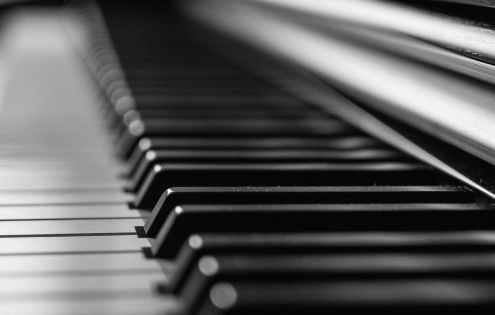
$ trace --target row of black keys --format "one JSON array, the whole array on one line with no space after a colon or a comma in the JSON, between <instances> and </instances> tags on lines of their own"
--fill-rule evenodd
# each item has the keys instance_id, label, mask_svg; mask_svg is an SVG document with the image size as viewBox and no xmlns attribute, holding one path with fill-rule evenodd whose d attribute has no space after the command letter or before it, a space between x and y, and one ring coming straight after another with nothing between
<instances>
[{"instance_id":1,"label":"row of black keys","mask_svg":"<svg viewBox=\"0 0 495 315\"><path fill-rule=\"evenodd\" d=\"M107 112L120 156L127 160L129 184L125 189L136 194L135 208L153 210L139 234L150 239L152 247L146 250L148 257L160 261L176 259L178 268L168 283L159 285L161 292L178 295L184 304L184 314L271 314L367 313L371 311L411 313L436 311L440 308L456 312L489 310L494 301L487 276L494 274L491 265L494 235L489 231L493 206L475 203L475 194L467 188L437 185L445 179L435 171L347 125L283 93L204 49L186 36L182 24L156 8L101 3L121 63L114 62L102 35L95 30L95 41L99 43L93 62L106 61L105 70L97 73L111 104ZM126 81L119 72L120 64L126 73ZM118 74L109 80L111 70Z\"/></svg>"},{"instance_id":2,"label":"row of black keys","mask_svg":"<svg viewBox=\"0 0 495 315\"><path fill-rule=\"evenodd\" d=\"M178 35L182 33L178 25L169 26L158 38L162 41L154 46L141 37L138 45L129 39L139 28L112 29L113 38L135 100L134 108L114 117L114 132L117 136L118 151L123 158L129 159L129 183L127 190L136 194L135 208L152 208L165 189L172 187L193 186L343 186L366 185L434 185L438 183L438 174L427 167L369 137L347 124L291 97L233 66ZM149 51L139 53L139 48ZM195 58L191 66L191 55Z\"/></svg>"}]
</instances>

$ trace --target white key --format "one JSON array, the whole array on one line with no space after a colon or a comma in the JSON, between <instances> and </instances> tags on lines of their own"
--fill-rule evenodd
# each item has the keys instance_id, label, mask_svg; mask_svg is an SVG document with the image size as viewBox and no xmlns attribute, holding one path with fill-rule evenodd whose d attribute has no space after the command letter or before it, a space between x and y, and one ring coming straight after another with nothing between
<instances>
[{"instance_id":1,"label":"white key","mask_svg":"<svg viewBox=\"0 0 495 315\"><path fill-rule=\"evenodd\" d=\"M70 298L74 296L82 295L86 295L90 298L100 295L117 296L123 291L150 292L151 296L155 283L166 281L167 279L163 272L159 270L152 270L147 273L130 274L82 275L60 275L34 276L30 275L23 277L2 278L0 282L0 300L10 299L40 298L44 297L57 296Z\"/></svg>"},{"instance_id":2,"label":"white key","mask_svg":"<svg viewBox=\"0 0 495 315\"><path fill-rule=\"evenodd\" d=\"M108 315L149 315L168 314L172 312L176 312L180 306L179 302L170 297L158 296L148 296L138 295L134 291L133 293L116 297L101 299L86 299L48 298L27 301L11 300L3 301L0 305L0 314L19 315L101 315L103 314Z\"/></svg>"},{"instance_id":3,"label":"white key","mask_svg":"<svg viewBox=\"0 0 495 315\"><path fill-rule=\"evenodd\" d=\"M0 207L0 220L15 220L50 219L65 219L88 218L137 218L142 216L137 210L129 209L126 204L94 205L83 205L57 205L45 206L41 205L25 206L8 206Z\"/></svg>"},{"instance_id":4,"label":"white key","mask_svg":"<svg viewBox=\"0 0 495 315\"><path fill-rule=\"evenodd\" d=\"M0 221L0 237L5 236L33 236L44 235L48 236L61 235L80 235L103 234L136 234L135 226L142 226L145 222L140 218L133 218L131 219L101 219L79 220L44 220L22 221Z\"/></svg>"},{"instance_id":5,"label":"white key","mask_svg":"<svg viewBox=\"0 0 495 315\"><path fill-rule=\"evenodd\" d=\"M0 240L0 255L38 254L59 253L88 252L110 252L133 251L138 251L143 247L151 246L146 238L139 238L135 235L119 235L117 236L84 236L62 237L32 237L10 238L4 238Z\"/></svg>"},{"instance_id":6,"label":"white key","mask_svg":"<svg viewBox=\"0 0 495 315\"><path fill-rule=\"evenodd\" d=\"M0 277L23 277L41 275L55 275L60 274L69 275L105 273L139 272L150 271L162 272L160 265L156 260L145 258L143 254L139 252L134 252L130 253L112 253L90 254L41 255L0 256Z\"/></svg>"},{"instance_id":7,"label":"white key","mask_svg":"<svg viewBox=\"0 0 495 315\"><path fill-rule=\"evenodd\" d=\"M122 204L130 201L133 198L117 189L86 190L78 191L66 190L46 191L42 190L24 191L16 191L6 190L0 191L0 206L11 205L46 205L69 204L90 204L113 203L118 203Z\"/></svg>"}]
</instances>

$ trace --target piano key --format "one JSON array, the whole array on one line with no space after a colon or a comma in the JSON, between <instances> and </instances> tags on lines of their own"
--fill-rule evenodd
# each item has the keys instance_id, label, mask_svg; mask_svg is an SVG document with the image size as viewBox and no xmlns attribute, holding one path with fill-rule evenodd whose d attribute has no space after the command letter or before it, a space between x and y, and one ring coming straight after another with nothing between
<instances>
[{"instance_id":1,"label":"piano key","mask_svg":"<svg viewBox=\"0 0 495 315\"><path fill-rule=\"evenodd\" d=\"M122 185L115 179L115 175L116 168L110 166L106 163L76 162L70 161L70 158L53 158L53 161L39 161L35 157L25 158L8 158L8 156L3 156L0 165L0 190L36 189L77 189L108 189L112 188L117 189Z\"/></svg>"},{"instance_id":2,"label":"piano key","mask_svg":"<svg viewBox=\"0 0 495 315\"><path fill-rule=\"evenodd\" d=\"M385 144L373 138L365 136L351 136L320 138L311 137L308 135L301 135L297 137L269 137L247 138L223 137L213 138L193 137L189 138L185 137L176 138L168 137L157 137L143 138L140 143L139 149L143 151L151 149L163 149L167 148L174 149L185 149L189 148L196 149L203 149L210 148L214 149L227 148L234 150L239 150L244 149L248 150L257 149L289 149L352 150L356 149L385 148Z\"/></svg>"},{"instance_id":3,"label":"piano key","mask_svg":"<svg viewBox=\"0 0 495 315\"><path fill-rule=\"evenodd\" d=\"M79 219L102 218L137 218L142 217L142 214L134 210L130 210L126 204L122 204L102 204L56 205L52 205L10 206L0 206L0 220L14 220L67 219Z\"/></svg>"},{"instance_id":4,"label":"piano key","mask_svg":"<svg viewBox=\"0 0 495 315\"><path fill-rule=\"evenodd\" d=\"M279 136L283 137L292 136L297 136L298 134L305 133L315 136L344 135L355 135L360 133L354 128L346 124L339 121L328 121L325 119L313 119L296 121L280 119L276 120L271 119L233 120L228 121L215 119L206 120L196 119L174 119L152 120L150 119L145 121L137 120L131 123L117 145L119 154L123 157L127 158L141 137L160 136L208 136L212 137L225 136L251 137L256 136Z\"/></svg>"},{"instance_id":5,"label":"piano key","mask_svg":"<svg viewBox=\"0 0 495 315\"><path fill-rule=\"evenodd\" d=\"M117 295L107 295L96 297L89 297L82 295L78 297L44 297L40 299L32 299L27 302L23 298L15 299L11 298L1 303L0 308L0 312L4 314L17 315L85 315L89 314L96 315L133 315L138 314L142 315L171 314L178 313L180 309L180 304L176 300L166 297L150 296L149 290L143 291L123 292Z\"/></svg>"},{"instance_id":6,"label":"piano key","mask_svg":"<svg viewBox=\"0 0 495 315\"><path fill-rule=\"evenodd\" d=\"M269 283L273 283L290 288L305 287L307 296L320 297L327 296L327 306L344 302L349 305L376 304L388 304L414 302L420 305L429 300L428 304L442 300L442 304L459 297L456 292L450 292L455 288L459 289L475 301L481 299L488 298L495 302L495 295L491 294L487 295L480 290L495 286L495 282L473 264L457 264L453 261L451 267L445 257L431 257L423 261L417 261L418 266L411 266L411 262L418 258L399 255L384 262L380 257L358 257L366 259L347 264L332 256L268 256L264 257L236 256L203 256L189 276L181 294L185 307L184 314L192 314L201 303L201 300L208 298L210 289L215 287L214 283L224 282L233 283L249 283L259 286L260 290ZM281 304L281 309L292 304L293 295L288 295L271 296L266 300L276 304ZM347 290L331 297L325 293L324 286L349 287ZM437 282L443 283L443 289L436 288L425 289L428 284L432 285ZM466 276L471 272L476 272L477 276ZM439 295L430 296L435 289ZM423 289L421 293L417 292L418 285ZM479 293L470 291L478 287ZM364 286L358 288L354 286L358 283ZM372 291L376 285L379 291ZM312 300L313 305L321 304ZM437 269L444 269L440 274ZM372 295L373 299L365 298ZM314 287L306 286L311 283ZM392 289L399 289L396 293ZM410 285L414 281L416 285Z\"/></svg>"},{"instance_id":7,"label":"piano key","mask_svg":"<svg viewBox=\"0 0 495 315\"><path fill-rule=\"evenodd\" d=\"M158 233L152 247L153 255L163 258L173 258L190 235L200 233L255 233L336 232L376 231L393 232L417 232L487 230L491 229L488 223L492 220L492 211L472 211L464 212L456 210L452 211L444 210L439 211L429 210L405 210L387 208L383 209L365 210L361 212L348 210L344 207L339 210L325 207L280 205L276 206L266 206L184 205L178 207L170 214Z\"/></svg>"},{"instance_id":8,"label":"piano key","mask_svg":"<svg viewBox=\"0 0 495 315\"><path fill-rule=\"evenodd\" d=\"M145 81L144 79L135 77L129 78L128 83L133 86L133 91L137 91L139 95L142 88L145 90L149 87L155 88L166 87L196 87L201 88L208 87L213 87L248 86L253 88L266 86L264 83L255 78L246 76L238 76L226 77L224 76L218 77L214 80L206 80L200 77L178 77L172 78L167 76L155 77L148 76ZM171 62L160 60L156 60L152 61L148 59L143 58L143 60L133 60L129 59L125 66L128 69L134 68L137 69L141 69L146 68L146 65L141 64L147 62L156 67L160 67L160 63L163 63L163 67L169 67ZM270 107L281 108L274 103L270 106L265 106L264 108ZM186 59L193 59L189 57Z\"/></svg>"},{"instance_id":9,"label":"piano key","mask_svg":"<svg viewBox=\"0 0 495 315\"><path fill-rule=\"evenodd\" d=\"M175 187L166 191L159 199L144 226L147 237L155 237L172 210L177 206L197 204L201 205L236 204L265 204L265 206L254 207L236 208L240 211L253 211L253 216L255 211L276 211L283 212L282 206L266 206L267 204L283 204L287 207L287 211L296 211L304 209L308 211L366 211L366 209L378 211L387 210L411 211L418 210L435 209L435 206L426 206L422 209L418 206L412 208L406 205L386 206L382 208L352 205L291 206L290 204L306 204L379 203L450 203L454 202L465 203L474 203L474 193L461 187L424 186L420 187L410 186L400 186L390 187L372 186L370 187ZM229 207L220 207L218 208L203 208L209 211L229 211ZM178 216L181 212L173 214Z\"/></svg>"},{"instance_id":10,"label":"piano key","mask_svg":"<svg viewBox=\"0 0 495 315\"><path fill-rule=\"evenodd\" d=\"M154 86L171 87L184 87L190 80L194 89L195 86L200 91L205 89L194 83L198 83L202 80L212 80L220 83L230 78L234 81L230 84L225 84L224 91L228 93L223 93L222 103L229 99L234 103L236 99L240 100L240 104L245 104L246 102L243 96L247 96L250 92L237 94L229 91L239 83L238 77L244 75L237 69L222 67L220 63L214 64L198 63L197 65L184 63L170 64L166 67L151 69L146 64L141 67L135 67L134 63L139 63L138 59L132 60L129 59L129 68L125 70L134 73L134 77L129 80L130 86L135 86L139 89L148 82L150 87ZM269 106L275 103L281 103L285 102L289 104L296 103L294 100L290 101L285 94L271 88L261 87L253 85L252 90L258 89L261 93L257 93L251 92L256 103L267 103ZM172 92L169 96L183 99L189 98L195 100L195 96L200 96L203 94L188 93L178 94ZM148 95L155 95L164 97L166 99L167 95L159 93L149 93ZM172 83L169 79L174 77L178 79ZM204 84L208 88L214 88L214 85ZM147 94L141 93L137 94L141 96L146 96ZM204 96L212 96L205 93ZM174 101L170 104L177 104ZM206 104L201 101L200 104ZM220 90L218 94L222 94ZM186 101L185 105L189 104Z\"/></svg>"},{"instance_id":11,"label":"piano key","mask_svg":"<svg viewBox=\"0 0 495 315\"><path fill-rule=\"evenodd\" d=\"M41 275L24 277L2 278L0 285L0 298L17 300L22 299L26 299L39 300L45 298L55 297L60 298L76 296L95 298L99 296L100 299L106 296L117 296L123 293L131 292L142 293L147 292L149 297L153 291L152 282L167 280L161 271L150 271L133 274L86 275L82 276L76 275L51 275L45 276Z\"/></svg>"},{"instance_id":12,"label":"piano key","mask_svg":"<svg viewBox=\"0 0 495 315\"><path fill-rule=\"evenodd\" d=\"M169 119L150 118L145 120L135 121L132 123L140 123L144 126L140 130L131 123L129 127L129 137L165 135L181 135L204 136L208 135L221 136L231 135L236 136L292 136L303 133L318 136L354 135L361 133L349 125L338 120L330 119L303 119L294 121L289 119L265 119L259 118L247 119L243 118L226 120L218 119L203 119L199 118ZM125 141L131 139L122 139Z\"/></svg>"},{"instance_id":13,"label":"piano key","mask_svg":"<svg viewBox=\"0 0 495 315\"><path fill-rule=\"evenodd\" d=\"M130 46L124 45L125 43L121 42L117 44L118 48L125 52L123 62L124 69L136 70L139 74L132 77L136 78L139 77L143 79L141 83L151 76L138 70L148 69L153 70L165 70L169 67L172 71L189 70L200 70L215 69L222 75L230 75L238 80L230 83L235 86L243 83L247 86L253 86L273 90L273 86L267 85L261 85L259 81L257 82L253 80L252 76L246 75L242 76L241 71L222 62L218 56L213 56L206 53L203 57L195 56L185 41L168 38L164 40L172 40L168 43L177 45L177 51L171 51L165 47L154 46L155 50L143 53L143 51ZM213 76L219 75L215 72Z\"/></svg>"},{"instance_id":14,"label":"piano key","mask_svg":"<svg viewBox=\"0 0 495 315\"><path fill-rule=\"evenodd\" d=\"M154 77L161 80L163 76L170 77L174 76L187 78L192 77L210 78L214 76L236 77L240 73L233 68L224 68L208 65L202 68L194 68L174 67L170 64L170 69L165 70L156 68L150 69L145 67L131 68L125 69L129 77L139 78L141 81L143 78ZM178 101L182 101L188 97L203 104L206 102L201 102L201 98L194 99L193 96L180 95L171 97L163 96L158 98L151 96L142 96L142 99L138 98L138 104L143 103L147 103L144 105L149 105L148 102L153 101L159 101L161 105L169 102L173 104ZM234 104L238 103L237 100L246 102L248 98L244 95L227 95L220 98L220 102L227 101ZM253 99L258 102L274 102L286 99L281 97L278 95L264 95ZM215 102L213 98L207 98L205 101L209 103Z\"/></svg>"},{"instance_id":15,"label":"piano key","mask_svg":"<svg viewBox=\"0 0 495 315\"><path fill-rule=\"evenodd\" d=\"M220 150L164 150L148 151L137 168L130 182L126 187L128 191L135 192L144 179L146 175L154 164L163 163L199 163L203 162L208 163L274 163L315 162L333 162L342 163L386 161L400 161L409 159L394 150L388 150L366 149L368 150L338 151L325 151L319 150L315 151L301 150L264 150L260 151L256 150L244 151Z\"/></svg>"},{"instance_id":16,"label":"piano key","mask_svg":"<svg viewBox=\"0 0 495 315\"><path fill-rule=\"evenodd\" d=\"M214 120L233 120L237 121L246 120L267 120L265 119L301 121L308 119L322 119L321 113L314 110L303 110L299 108L290 110L282 111L279 109L261 109L243 108L239 109L233 108L228 108L217 110L200 108L170 109L165 107L161 108L142 110L128 110L122 117L120 122L115 121L116 130L113 132L118 132L122 133L127 127L131 125L133 121L140 120L146 125L146 121L167 120ZM327 118L329 123L338 121L332 117Z\"/></svg>"},{"instance_id":17,"label":"piano key","mask_svg":"<svg viewBox=\"0 0 495 315\"><path fill-rule=\"evenodd\" d=\"M114 132L122 133L135 121L141 121L146 127L151 121L151 128L161 120L165 121L175 120L188 122L191 121L200 121L205 122L209 120L226 123L232 121L243 123L250 120L257 124L265 120L272 120L276 123L288 122L291 121L298 125L305 120L311 120L318 122L324 117L321 113L314 110L304 109L299 108L295 109L282 111L279 109L263 109L254 110L250 108L228 108L215 111L213 108L206 110L202 108L170 109L166 108L161 108L142 110L128 110L122 117L121 122L116 122L116 128ZM329 125L342 122L331 117L325 118ZM151 133L157 133L150 129L146 130ZM155 126L154 130L159 130Z\"/></svg>"},{"instance_id":18,"label":"piano key","mask_svg":"<svg viewBox=\"0 0 495 315\"><path fill-rule=\"evenodd\" d=\"M3 163L10 164L24 163L28 165L33 164L47 165L59 164L104 165L108 166L109 171L115 166L115 160L110 156L108 156L108 151L100 152L103 150L93 150L80 148L74 148L34 146L27 146L16 143L6 143L2 155Z\"/></svg>"},{"instance_id":19,"label":"piano key","mask_svg":"<svg viewBox=\"0 0 495 315\"><path fill-rule=\"evenodd\" d=\"M184 95L189 95L195 97L210 97L214 95L252 96L269 95L280 95L281 93L272 87L262 86L253 87L245 86L232 86L210 87L191 86L187 85L173 86L169 87L165 85L157 87L155 86L149 85L145 88L136 88L133 84L133 95L138 98L141 96L152 95L157 98L162 97L184 97ZM257 113L252 112L245 115L249 117L254 114L256 116ZM140 108L138 103L137 108L146 112L147 108ZM301 113L303 118L305 113ZM238 114L242 113L241 109ZM290 113L289 109L286 113ZM322 117L321 113L318 117ZM217 117L222 115L214 115ZM282 113L280 116L284 116Z\"/></svg>"},{"instance_id":20,"label":"piano key","mask_svg":"<svg viewBox=\"0 0 495 315\"><path fill-rule=\"evenodd\" d=\"M203 245L211 244L213 249L216 245L220 249L224 249L227 253L236 249L228 246L237 246L255 250L259 246L263 248L265 246L275 253L279 250L282 252L286 251L283 247L287 246L296 248L305 247L330 251L332 253L367 252L375 253L400 251L401 252L433 252L438 253L467 252L484 252L491 253L495 244L495 235L490 231L450 231L446 232L339 232L317 233L252 233L248 234L242 233L225 234L230 238L222 238L223 234L200 234L203 240L213 239ZM192 253L202 248L203 244L197 244L197 233L188 239L194 242L184 244L184 253Z\"/></svg>"},{"instance_id":21,"label":"piano key","mask_svg":"<svg viewBox=\"0 0 495 315\"><path fill-rule=\"evenodd\" d=\"M139 162L148 150L173 149L181 149L218 150L222 149L239 150L275 150L282 149L289 150L293 149L308 150L339 150L376 149L382 149L386 146L377 140L366 137L348 136L350 137L340 137L334 138L330 137L325 139L317 138L305 138L301 137L289 138L224 138L189 138L185 137L169 138L162 137L142 138L137 145L131 155L128 162L128 168L133 169L128 173L132 175Z\"/></svg>"},{"instance_id":22,"label":"piano key","mask_svg":"<svg viewBox=\"0 0 495 315\"><path fill-rule=\"evenodd\" d=\"M86 151L86 153L74 151L68 152L53 151L45 152L42 150L19 150L16 148L10 148L6 147L2 153L2 159L0 165L3 171L11 173L13 172L38 173L44 174L49 171L59 171L58 167L74 172L81 171L82 173L91 172L96 173L101 172L103 176L108 176L113 179L113 164L108 157L101 160L97 159L90 159L94 153ZM73 170L72 167L79 167L79 170ZM14 171L11 169L16 167L19 168Z\"/></svg>"},{"instance_id":23,"label":"piano key","mask_svg":"<svg viewBox=\"0 0 495 315\"><path fill-rule=\"evenodd\" d=\"M123 204L133 199L119 190L115 189L83 190L43 190L43 186L40 186L40 189L34 190L0 190L0 205L4 206L21 205L56 205L79 204L85 204L89 205L94 204Z\"/></svg>"},{"instance_id":24,"label":"piano key","mask_svg":"<svg viewBox=\"0 0 495 315\"><path fill-rule=\"evenodd\" d=\"M153 150L148 158L148 163L165 161L161 163L169 161L175 162L179 160L186 162L190 161L199 162L199 157L203 156L206 163L211 160L218 161L222 161L222 153L224 161L230 161L240 163L248 161L257 161L261 162L268 161L279 162L286 161L303 161L307 162L312 161L336 161L343 162L347 161L350 163L357 161L373 161L378 160L382 161L407 159L408 158L395 150L375 149L337 151L329 150L274 150L214 150Z\"/></svg>"},{"instance_id":25,"label":"piano key","mask_svg":"<svg viewBox=\"0 0 495 315\"><path fill-rule=\"evenodd\" d=\"M135 206L139 208L150 208L154 206L165 190L172 187L195 186L308 186L385 185L423 185L436 184L436 175L428 167L414 163L386 163L356 163L352 164L338 163L304 163L254 164L237 164L233 165L225 164L179 164L172 163L155 165L146 178L136 195Z\"/></svg>"},{"instance_id":26,"label":"piano key","mask_svg":"<svg viewBox=\"0 0 495 315\"><path fill-rule=\"evenodd\" d=\"M46 276L51 275L76 275L115 274L147 272L162 272L162 266L155 261L145 258L142 253L136 252L88 254L41 255L0 256L0 278L26 277L42 275Z\"/></svg>"},{"instance_id":27,"label":"piano key","mask_svg":"<svg viewBox=\"0 0 495 315\"><path fill-rule=\"evenodd\" d=\"M28 236L32 237L55 236L100 235L115 235L120 234L135 235L136 231L134 227L143 224L142 218L132 218L130 219L94 219L72 220L39 220L17 221L0 221L0 238L5 237L24 237Z\"/></svg>"},{"instance_id":28,"label":"piano key","mask_svg":"<svg viewBox=\"0 0 495 315\"><path fill-rule=\"evenodd\" d=\"M268 108L261 110L254 110L251 108L227 108L220 111L206 110L203 108L198 108L170 109L165 106L164 108L141 110L128 113L124 117L123 122L128 125L134 119L141 119L145 121L149 119L233 119L237 120L258 119L284 119L291 120L314 119L318 119L322 118L322 113L314 109L308 109L301 111L301 108L289 109L282 111L277 108L274 109ZM326 118L330 123L337 120L334 117ZM132 90L136 93L135 89Z\"/></svg>"},{"instance_id":29,"label":"piano key","mask_svg":"<svg viewBox=\"0 0 495 315\"><path fill-rule=\"evenodd\" d=\"M487 277L494 272L493 254L485 264L478 264L483 255L473 254L448 255L436 254L408 254L400 253L378 254L369 254L352 253L348 254L292 254L255 256L251 255L227 255L223 254L201 256L187 280L187 285L194 287L203 287L214 278L228 277L232 279L240 278L256 280L257 276L259 280L269 280L278 279L289 283L302 279L309 280L316 277L322 279L333 280L370 279L425 278L429 277L436 278L464 278ZM185 293L192 288L183 288ZM218 278L214 281L222 280Z\"/></svg>"},{"instance_id":30,"label":"piano key","mask_svg":"<svg viewBox=\"0 0 495 315\"><path fill-rule=\"evenodd\" d=\"M206 98L206 101L200 98L194 99L190 102L185 99L181 101L177 97L176 102L158 103L143 104L148 106L143 106L143 108L138 108L134 107L133 109L138 111L145 110L159 110L163 108L165 103L168 110L180 110L184 111L189 110L200 110L202 109L208 112L230 110L234 108L243 109L250 109L254 111L260 111L268 109L277 109L281 111L288 107L295 107L304 111L308 107L296 100L284 98L282 101L277 101L277 98L270 99L266 96L264 100L259 101L259 97L251 97L251 101L246 97L240 98L220 96L217 103L212 97ZM115 116L121 118L122 118L123 114L120 114ZM212 81L217 81L222 78L216 78ZM180 80L180 77L176 77L175 80ZM153 84L152 81L146 84ZM113 115L116 114L114 110ZM151 101L154 99L148 99ZM146 100L146 98L141 99Z\"/></svg>"},{"instance_id":31,"label":"piano key","mask_svg":"<svg viewBox=\"0 0 495 315\"><path fill-rule=\"evenodd\" d=\"M135 235L107 235L105 236L82 236L60 237L32 237L10 238L3 238L0 244L0 256L6 255L49 254L86 253L128 252L139 252L141 247L149 246L149 242L145 239L139 238Z\"/></svg>"},{"instance_id":32,"label":"piano key","mask_svg":"<svg viewBox=\"0 0 495 315\"><path fill-rule=\"evenodd\" d=\"M273 95L259 95L255 96L251 95L236 95L219 95L195 97L194 95L184 96L158 96L148 95L135 98L136 103L138 108L161 108L165 103L169 107L177 107L181 108L188 105L199 106L206 108L212 105L217 106L221 105L241 107L245 106L247 104L261 104L270 106L270 105L274 104L291 106L293 104L300 104L300 101L295 100L283 94ZM178 76L182 75L186 76L198 74L193 71L184 71L181 73L177 73ZM200 72L199 75L203 75L205 74L211 77L211 72ZM168 77L173 73L167 73ZM163 70L159 70L158 72L163 72Z\"/></svg>"},{"instance_id":33,"label":"piano key","mask_svg":"<svg viewBox=\"0 0 495 315\"><path fill-rule=\"evenodd\" d=\"M249 280L243 281L222 282L215 284L205 297L200 309L193 314L299 314L326 314L330 313L345 314L363 314L377 313L390 315L399 313L404 314L435 313L440 310L453 314L463 314L471 312L478 314L491 314L492 310L495 305L495 297L492 293L495 285L492 281L428 279L423 280L383 281L378 280L345 282L341 281L307 281L289 286L284 282L276 282L257 283Z\"/></svg>"},{"instance_id":34,"label":"piano key","mask_svg":"<svg viewBox=\"0 0 495 315\"><path fill-rule=\"evenodd\" d=\"M123 185L116 179L109 180L109 177L96 175L88 173L81 175L75 173L65 172L62 170L57 173L52 172L45 174L27 174L20 172L17 177L15 173L6 173L0 176L1 183L0 186L0 190L34 190L42 188L47 190L66 189L70 189L74 190L79 189L103 189L101 190L117 189Z\"/></svg>"}]
</instances>

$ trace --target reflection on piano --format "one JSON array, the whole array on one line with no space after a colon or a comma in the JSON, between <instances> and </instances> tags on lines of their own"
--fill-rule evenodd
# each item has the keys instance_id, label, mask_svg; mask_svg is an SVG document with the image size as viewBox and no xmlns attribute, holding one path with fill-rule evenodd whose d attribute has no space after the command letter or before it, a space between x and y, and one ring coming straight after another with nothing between
<instances>
[{"instance_id":1,"label":"reflection on piano","mask_svg":"<svg viewBox=\"0 0 495 315\"><path fill-rule=\"evenodd\" d=\"M91 3L80 1L66 6L60 11L9 11L3 16L7 30L2 40L11 52L5 73L11 73L0 108L1 160L0 179L0 313L5 314L287 314L411 314L447 311L457 314L490 312L494 306L495 236L491 223L495 218L489 190L474 182L473 164L484 170L491 166L461 150L366 107L357 100L328 91L322 81L246 45L184 17L172 3L126 1ZM36 45L15 38L22 34L36 39ZM444 155L455 152L457 165L438 151Z\"/></svg>"}]
</instances>

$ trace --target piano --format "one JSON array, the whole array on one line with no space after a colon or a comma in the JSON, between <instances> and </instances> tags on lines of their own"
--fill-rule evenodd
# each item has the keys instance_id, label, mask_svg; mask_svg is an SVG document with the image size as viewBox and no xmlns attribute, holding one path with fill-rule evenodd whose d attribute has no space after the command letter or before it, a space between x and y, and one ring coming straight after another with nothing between
<instances>
[{"instance_id":1,"label":"piano","mask_svg":"<svg viewBox=\"0 0 495 315\"><path fill-rule=\"evenodd\" d=\"M0 186L0 314L243 314L430 314L445 310L453 314L491 314L495 304L495 257L494 208L489 181L494 170L488 161L368 106L342 89L334 90L321 78L302 69L205 25L195 10L181 11L181 3L150 1L75 1L58 8L14 4L3 9L4 35L0 36L6 57L0 107L1 160ZM213 6L226 2L208 1Z\"/></svg>"}]
</instances>

